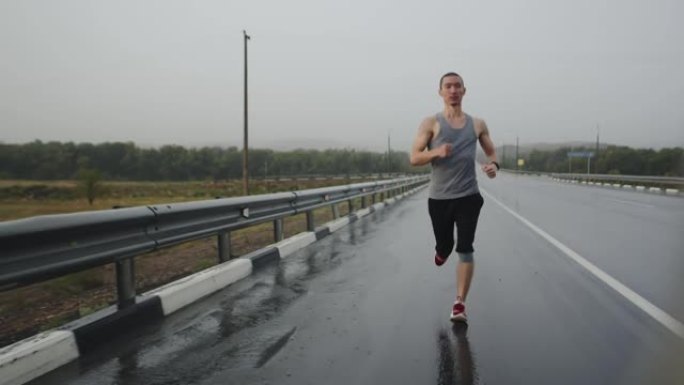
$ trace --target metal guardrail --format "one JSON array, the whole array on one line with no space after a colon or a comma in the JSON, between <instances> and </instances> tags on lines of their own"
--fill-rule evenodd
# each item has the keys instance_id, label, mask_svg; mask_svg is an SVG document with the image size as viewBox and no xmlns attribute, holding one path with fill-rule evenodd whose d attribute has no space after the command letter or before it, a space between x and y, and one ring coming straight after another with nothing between
<instances>
[{"instance_id":1,"label":"metal guardrail","mask_svg":"<svg viewBox=\"0 0 684 385\"><path fill-rule=\"evenodd\" d=\"M554 173L550 173L549 176L562 179L593 181L608 181L617 183L621 182L638 183L656 185L675 185L680 186L684 185L684 178L678 177L643 176L625 175L601 174Z\"/></svg>"},{"instance_id":2,"label":"metal guardrail","mask_svg":"<svg viewBox=\"0 0 684 385\"><path fill-rule=\"evenodd\" d=\"M597 174L575 173L553 173L521 170L503 169L503 171L516 174L533 175L546 176L554 178L570 180L601 182L614 182L622 184L621 182L630 183L639 183L648 185L669 186L684 186L684 178L680 177L647 176L631 175Z\"/></svg>"},{"instance_id":3,"label":"metal guardrail","mask_svg":"<svg viewBox=\"0 0 684 385\"><path fill-rule=\"evenodd\" d=\"M0 222L0 291L7 290L99 266L116 263L118 306L122 308L135 304L135 288L133 262L135 256L197 239L218 236L219 263L231 259L230 232L269 221L274 222L274 241L283 239L283 218L306 212L308 232L315 229L313 210L332 205L334 219L339 216L337 204L347 201L352 212L354 199L362 198L362 206L366 207L366 197L370 196L374 204L378 193L388 198L428 182L428 175L298 191L190 202L43 216Z\"/></svg>"}]
</instances>

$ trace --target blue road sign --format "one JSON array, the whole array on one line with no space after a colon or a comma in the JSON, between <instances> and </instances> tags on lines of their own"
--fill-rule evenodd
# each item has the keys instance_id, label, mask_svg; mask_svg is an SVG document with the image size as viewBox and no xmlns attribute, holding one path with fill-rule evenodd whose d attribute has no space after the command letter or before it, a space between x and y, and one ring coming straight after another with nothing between
<instances>
[{"instance_id":1,"label":"blue road sign","mask_svg":"<svg viewBox=\"0 0 684 385\"><path fill-rule=\"evenodd\" d=\"M588 151L576 151L572 152L568 152L567 155L570 158L590 158L594 157L594 152Z\"/></svg>"}]
</instances>

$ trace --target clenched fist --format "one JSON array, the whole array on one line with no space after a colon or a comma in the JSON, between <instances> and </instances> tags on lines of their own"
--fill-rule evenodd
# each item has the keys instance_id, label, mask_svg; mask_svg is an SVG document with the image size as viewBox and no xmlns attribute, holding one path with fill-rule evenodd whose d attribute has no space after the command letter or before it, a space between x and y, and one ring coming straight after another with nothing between
<instances>
[{"instance_id":1,"label":"clenched fist","mask_svg":"<svg viewBox=\"0 0 684 385\"><path fill-rule=\"evenodd\" d=\"M482 171L486 173L486 174L489 178L493 178L496 177L497 172L497 168L496 165L490 163L483 166L482 167Z\"/></svg>"},{"instance_id":2,"label":"clenched fist","mask_svg":"<svg viewBox=\"0 0 684 385\"><path fill-rule=\"evenodd\" d=\"M445 158L450 155L452 147L451 144L442 144L442 145L437 148L436 147L436 152L437 158Z\"/></svg>"}]
</instances>

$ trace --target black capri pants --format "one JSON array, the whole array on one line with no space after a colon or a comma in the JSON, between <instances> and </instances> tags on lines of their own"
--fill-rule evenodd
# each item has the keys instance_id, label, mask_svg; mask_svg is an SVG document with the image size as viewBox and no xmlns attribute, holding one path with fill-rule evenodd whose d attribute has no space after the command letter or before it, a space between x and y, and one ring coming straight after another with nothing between
<instances>
[{"instance_id":1,"label":"black capri pants","mask_svg":"<svg viewBox=\"0 0 684 385\"><path fill-rule=\"evenodd\" d=\"M480 211L484 203L482 196L478 193L471 195L459 198L442 200L432 199L428 199L428 206L436 242L435 252L443 258L447 258L451 253L454 243L454 224L456 225L457 231L457 245L455 251L458 253L473 253L473 244Z\"/></svg>"}]
</instances>

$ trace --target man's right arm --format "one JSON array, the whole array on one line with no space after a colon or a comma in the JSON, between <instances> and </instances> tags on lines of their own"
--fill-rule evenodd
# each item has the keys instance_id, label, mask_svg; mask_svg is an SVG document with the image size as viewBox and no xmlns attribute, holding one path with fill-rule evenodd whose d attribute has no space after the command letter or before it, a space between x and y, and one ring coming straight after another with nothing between
<instances>
[{"instance_id":1,"label":"man's right arm","mask_svg":"<svg viewBox=\"0 0 684 385\"><path fill-rule=\"evenodd\" d=\"M427 118L421 123L416 137L412 146L410 157L410 164L413 166L421 166L429 163L436 158L442 158L448 156L450 150L450 146L446 144L434 149L426 151L428 144L432 138L435 122L435 118Z\"/></svg>"}]
</instances>

